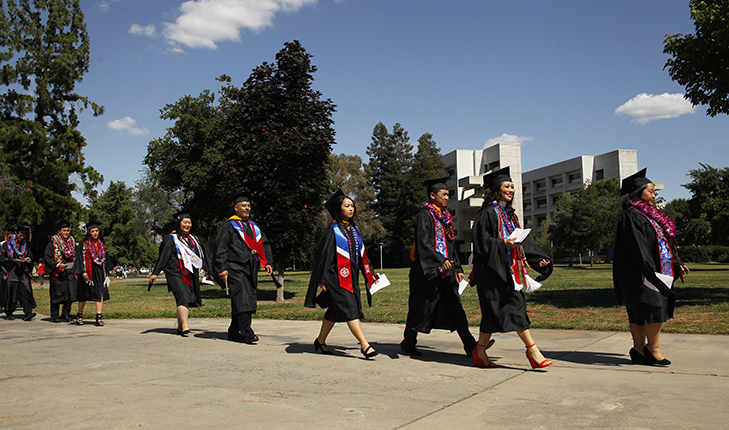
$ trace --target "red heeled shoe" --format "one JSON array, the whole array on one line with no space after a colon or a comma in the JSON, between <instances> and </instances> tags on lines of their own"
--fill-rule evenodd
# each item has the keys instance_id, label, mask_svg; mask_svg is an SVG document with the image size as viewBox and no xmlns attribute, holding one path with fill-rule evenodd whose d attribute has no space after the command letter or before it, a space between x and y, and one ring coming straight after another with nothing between
<instances>
[{"instance_id":1,"label":"red heeled shoe","mask_svg":"<svg viewBox=\"0 0 729 430\"><path fill-rule=\"evenodd\" d=\"M530 348L536 345L537 344L533 344L529 346L526 346L527 351L526 352L526 356L530 364L532 369L540 368L544 368L552 365L553 363L551 360L545 359L542 362L538 363L530 357L528 350Z\"/></svg>"},{"instance_id":2,"label":"red heeled shoe","mask_svg":"<svg viewBox=\"0 0 729 430\"><path fill-rule=\"evenodd\" d=\"M481 347L487 348L487 345L482 345L478 344L474 349L472 353L473 358L474 360L474 364L476 367L483 368L492 368L496 367L496 364L490 361L487 363L482 360L478 354L477 351L478 346L483 346Z\"/></svg>"}]
</instances>

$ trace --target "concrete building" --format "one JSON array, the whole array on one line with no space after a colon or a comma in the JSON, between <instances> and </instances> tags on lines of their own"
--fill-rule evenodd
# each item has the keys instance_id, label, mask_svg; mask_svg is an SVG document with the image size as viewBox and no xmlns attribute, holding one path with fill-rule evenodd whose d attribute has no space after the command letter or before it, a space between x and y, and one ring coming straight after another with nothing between
<instances>
[{"instance_id":1,"label":"concrete building","mask_svg":"<svg viewBox=\"0 0 729 430\"><path fill-rule=\"evenodd\" d=\"M538 227L547 217L554 213L556 203L561 195L579 190L585 183L613 177L620 180L638 171L636 150L617 150L597 156L582 156L522 173L520 144L497 144L480 150L456 150L441 156L450 177L446 184L450 187L451 200L449 207L454 219L454 227L460 258L465 263L472 250L471 236L474 217L483 203L483 175L509 165L515 189L522 191L516 193L513 203L517 215L522 222L524 229ZM656 183L657 188L662 188L662 184Z\"/></svg>"}]
</instances>

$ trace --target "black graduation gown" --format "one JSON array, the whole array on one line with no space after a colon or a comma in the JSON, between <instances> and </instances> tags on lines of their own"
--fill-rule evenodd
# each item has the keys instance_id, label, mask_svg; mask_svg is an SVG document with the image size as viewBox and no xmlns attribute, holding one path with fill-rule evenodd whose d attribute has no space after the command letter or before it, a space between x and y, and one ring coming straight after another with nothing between
<instances>
[{"instance_id":1,"label":"black graduation gown","mask_svg":"<svg viewBox=\"0 0 729 430\"><path fill-rule=\"evenodd\" d=\"M105 284L106 277L105 262L103 266L91 261L92 274L88 275L90 282L83 278L83 274L86 273L86 253L90 253L89 249L84 250L84 241L77 243L76 250L76 258L74 262L73 272L77 275L77 295L76 300L80 302L91 301L103 301L105 302L110 300L108 289Z\"/></svg>"},{"instance_id":2,"label":"black graduation gown","mask_svg":"<svg viewBox=\"0 0 729 430\"><path fill-rule=\"evenodd\" d=\"M321 240L312 271L305 301L305 307L314 308L317 303L316 299L319 285L325 285L327 289L326 297L328 297L329 305L324 316L326 320L334 322L345 322L364 318L362 307L359 283L359 272L365 273L363 259L359 258L358 266L351 264L351 274L353 292L350 292L339 285L336 244L336 237L333 224L325 233Z\"/></svg>"},{"instance_id":3,"label":"black graduation gown","mask_svg":"<svg viewBox=\"0 0 729 430\"><path fill-rule=\"evenodd\" d=\"M468 325L466 316L462 306L458 292L459 283L456 274L463 272L457 256L455 240L446 239L448 259L455 262L455 266L443 277L436 271L447 259L435 249L435 229L434 220L428 210L422 210L416 217L415 236L415 249L414 260L409 273L409 294L407 327L423 333L429 333L433 329L444 329L452 331L459 329L459 323ZM451 318L456 318L460 321L452 321Z\"/></svg>"},{"instance_id":4,"label":"black graduation gown","mask_svg":"<svg viewBox=\"0 0 729 430\"><path fill-rule=\"evenodd\" d=\"M159 255L158 260L153 270L152 274L158 276L164 270L168 291L173 293L177 306L198 307L202 305L199 274L199 269L193 268L191 279L192 287L183 282L181 269L177 254L177 251L172 234L165 236L159 248ZM203 250L203 265L204 269L210 268L207 258L207 253ZM179 238L189 244L189 238ZM202 247L202 243L198 240L198 244Z\"/></svg>"},{"instance_id":5,"label":"black graduation gown","mask_svg":"<svg viewBox=\"0 0 729 430\"><path fill-rule=\"evenodd\" d=\"M258 272L260 264L240 235L227 219L219 228L216 236L213 263L213 271L216 275L224 271L228 271L227 282L231 301L232 313L234 315L245 312L255 313L257 308L257 294ZM271 247L266 235L261 230L264 251L268 265L273 265ZM219 279L220 286L225 289L225 283ZM252 235L252 232L246 233Z\"/></svg>"},{"instance_id":6,"label":"black graduation gown","mask_svg":"<svg viewBox=\"0 0 729 430\"><path fill-rule=\"evenodd\" d=\"M616 297L619 304L625 303L630 323L641 325L665 322L673 317L675 298L673 290L665 286L656 276L654 272L660 272L660 258L657 234L649 220L635 208L630 207L621 214L615 240L615 248L613 262L613 278ZM668 241L674 257L672 265L675 279L680 276L680 260L672 239ZM646 278L654 285L659 288L660 292L656 292L643 284Z\"/></svg>"},{"instance_id":7,"label":"black graduation gown","mask_svg":"<svg viewBox=\"0 0 729 430\"><path fill-rule=\"evenodd\" d=\"M4 308L6 313L12 313L15 309L16 302L20 300L25 312L28 313L37 306L33 293L31 284L32 262L34 259L32 251L28 249L26 255L31 261L31 263L24 263L15 262L7 253L8 242L5 242L0 249L0 270L2 278L0 278L0 288L2 292L0 295L0 304Z\"/></svg>"},{"instance_id":8,"label":"black graduation gown","mask_svg":"<svg viewBox=\"0 0 729 430\"><path fill-rule=\"evenodd\" d=\"M473 255L473 264L482 316L480 331L484 333L509 332L526 330L530 328L530 321L527 314L526 303L523 291L515 291L514 282L511 276L511 270L507 255L507 248L499 234L499 218L494 207L489 206L477 213L472 231ZM526 259L530 267L539 272L545 279L552 272L552 263L540 269L539 264L542 260L551 260L549 256L539 249L528 237L523 243L523 247Z\"/></svg>"},{"instance_id":9,"label":"black graduation gown","mask_svg":"<svg viewBox=\"0 0 729 430\"><path fill-rule=\"evenodd\" d=\"M50 287L49 291L50 295L51 304L69 303L77 299L76 277L73 272L74 258L68 258L62 255L62 262L68 265L65 269L57 269L58 264L54 258L53 239L47 244L44 254L44 261L46 265L46 272L49 279Z\"/></svg>"}]
</instances>

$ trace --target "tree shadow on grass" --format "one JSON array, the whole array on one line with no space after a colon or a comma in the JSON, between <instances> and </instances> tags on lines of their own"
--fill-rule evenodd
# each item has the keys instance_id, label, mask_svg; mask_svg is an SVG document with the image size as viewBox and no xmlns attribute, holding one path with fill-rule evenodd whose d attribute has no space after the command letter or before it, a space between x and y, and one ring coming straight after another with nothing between
<instances>
[{"instance_id":1,"label":"tree shadow on grass","mask_svg":"<svg viewBox=\"0 0 729 430\"><path fill-rule=\"evenodd\" d=\"M676 288L676 307L687 306L715 305L729 301L729 288L700 288L680 286Z\"/></svg>"},{"instance_id":2,"label":"tree shadow on grass","mask_svg":"<svg viewBox=\"0 0 729 430\"><path fill-rule=\"evenodd\" d=\"M226 291L217 287L210 286L210 288L201 290L201 297L204 299L217 299L230 298L226 295ZM257 290L257 301L276 301L277 292L276 289L263 289L259 287ZM284 291L284 301L296 297L296 293Z\"/></svg>"},{"instance_id":3,"label":"tree shadow on grass","mask_svg":"<svg viewBox=\"0 0 729 430\"><path fill-rule=\"evenodd\" d=\"M529 305L549 305L561 308L581 308L585 307L608 308L619 306L617 302L613 288L601 288L603 289L567 290L552 290L540 291L526 296ZM689 306L713 305L729 302L729 288L697 288L680 286L675 289L676 307Z\"/></svg>"}]
</instances>

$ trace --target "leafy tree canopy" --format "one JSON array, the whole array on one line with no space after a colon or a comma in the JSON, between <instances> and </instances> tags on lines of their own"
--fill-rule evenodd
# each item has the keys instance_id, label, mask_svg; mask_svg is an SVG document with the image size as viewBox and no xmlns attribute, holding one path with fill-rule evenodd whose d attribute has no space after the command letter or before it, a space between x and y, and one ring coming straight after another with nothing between
<instances>
[{"instance_id":1,"label":"leafy tree canopy","mask_svg":"<svg viewBox=\"0 0 729 430\"><path fill-rule=\"evenodd\" d=\"M729 114L729 0L690 0L689 5L695 28L695 34L682 34L666 35L664 49L664 53L671 55L665 65L672 79L685 87L687 99L694 105L708 105L707 115L714 116L720 113Z\"/></svg>"}]
</instances>

